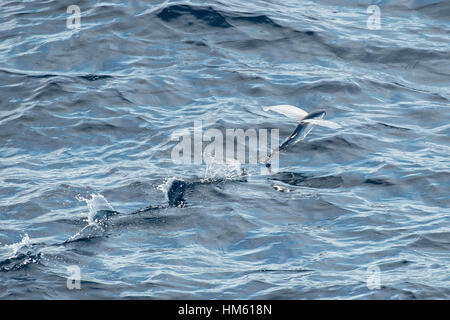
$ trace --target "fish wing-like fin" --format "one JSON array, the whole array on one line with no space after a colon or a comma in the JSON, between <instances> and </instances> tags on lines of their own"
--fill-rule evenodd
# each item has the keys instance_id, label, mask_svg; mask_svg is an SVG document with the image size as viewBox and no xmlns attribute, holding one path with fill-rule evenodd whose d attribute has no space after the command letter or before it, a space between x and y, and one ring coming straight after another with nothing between
<instances>
[{"instance_id":1,"label":"fish wing-like fin","mask_svg":"<svg viewBox=\"0 0 450 320\"><path fill-rule=\"evenodd\" d=\"M290 105L277 105L273 106L264 106L262 107L264 111L268 112L269 111L273 111L284 115L287 117L300 121L308 114L307 112L297 107Z\"/></svg>"},{"instance_id":2,"label":"fish wing-like fin","mask_svg":"<svg viewBox=\"0 0 450 320\"><path fill-rule=\"evenodd\" d=\"M325 127L333 129L338 129L342 127L338 124L334 122L326 120L318 119L305 119L307 120L302 120L302 122L308 123Z\"/></svg>"}]
</instances>

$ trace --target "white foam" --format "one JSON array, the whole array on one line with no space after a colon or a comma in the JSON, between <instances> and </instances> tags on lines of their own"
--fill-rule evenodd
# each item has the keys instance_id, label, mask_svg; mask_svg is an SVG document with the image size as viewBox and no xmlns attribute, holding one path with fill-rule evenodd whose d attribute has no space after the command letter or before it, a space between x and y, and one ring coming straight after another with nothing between
<instances>
[{"instance_id":1,"label":"white foam","mask_svg":"<svg viewBox=\"0 0 450 320\"><path fill-rule=\"evenodd\" d=\"M76 198L80 201L84 201L87 205L89 212L88 210L87 216L89 224L91 224L96 223L96 215L98 212L102 210L115 211L115 210L112 206L106 199L103 195L99 194L92 193L90 199L79 196Z\"/></svg>"},{"instance_id":2,"label":"white foam","mask_svg":"<svg viewBox=\"0 0 450 320\"><path fill-rule=\"evenodd\" d=\"M12 250L14 255L16 255L19 250L24 247L28 246L31 242L29 237L27 233L25 233L20 242L14 243L9 245L5 245L5 248L11 249Z\"/></svg>"},{"instance_id":3,"label":"white foam","mask_svg":"<svg viewBox=\"0 0 450 320\"><path fill-rule=\"evenodd\" d=\"M214 157L210 157L206 165L203 181L210 181L218 179L233 179L241 176L242 172L242 166L240 162L236 159L232 159L226 158L225 162L221 161L215 161Z\"/></svg>"},{"instance_id":4,"label":"white foam","mask_svg":"<svg viewBox=\"0 0 450 320\"><path fill-rule=\"evenodd\" d=\"M168 191L169 191L172 184L175 180L181 180L182 182L182 179L178 179L174 177L166 179L162 184L161 184L157 186L157 189L163 192L165 196L167 202L168 200L169 202L168 195Z\"/></svg>"}]
</instances>

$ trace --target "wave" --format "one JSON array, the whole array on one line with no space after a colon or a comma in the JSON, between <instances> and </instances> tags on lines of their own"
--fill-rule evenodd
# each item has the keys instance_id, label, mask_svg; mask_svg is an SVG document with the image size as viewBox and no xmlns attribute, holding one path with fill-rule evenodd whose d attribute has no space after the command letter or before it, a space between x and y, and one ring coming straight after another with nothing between
<instances>
[{"instance_id":1,"label":"wave","mask_svg":"<svg viewBox=\"0 0 450 320\"><path fill-rule=\"evenodd\" d=\"M228 28L232 26L226 21L225 16L211 7L200 7L185 5L171 5L160 10L156 15L159 18L166 22L170 22L179 18L182 16L186 19L190 16L195 17L196 19L205 23L209 26L219 28ZM184 23L187 25L191 25L194 23L192 21L188 21Z\"/></svg>"},{"instance_id":2,"label":"wave","mask_svg":"<svg viewBox=\"0 0 450 320\"><path fill-rule=\"evenodd\" d=\"M0 261L0 272L4 272L17 271L27 267L31 264L37 264L41 261L42 257L42 254L40 253L35 254L31 252L26 252L28 253L23 253L13 256L15 257L8 258L2 261Z\"/></svg>"},{"instance_id":3,"label":"wave","mask_svg":"<svg viewBox=\"0 0 450 320\"><path fill-rule=\"evenodd\" d=\"M278 181L294 186L305 186L311 188L339 188L343 183L343 178L339 176L329 176L319 177L309 176L305 174L293 172L279 172L270 177L269 180Z\"/></svg>"},{"instance_id":4,"label":"wave","mask_svg":"<svg viewBox=\"0 0 450 320\"><path fill-rule=\"evenodd\" d=\"M234 21L248 22L253 24L266 25L276 28L283 28L282 26L266 15L256 15L252 13L238 12L229 12L218 10L211 6L198 6L183 4L176 4L174 5L169 5L157 11L156 16L160 19L166 22L179 22L179 23L187 26L191 26L195 24L205 24L210 27L219 28L230 28L234 27L232 23ZM189 18L196 18L194 20Z\"/></svg>"},{"instance_id":5,"label":"wave","mask_svg":"<svg viewBox=\"0 0 450 320\"><path fill-rule=\"evenodd\" d=\"M32 243L27 233L25 233L20 242L7 245L3 247L7 252L3 255L10 256L0 261L0 272L16 271L24 268L31 264L39 263L43 255L39 252L36 252L36 244Z\"/></svg>"}]
</instances>

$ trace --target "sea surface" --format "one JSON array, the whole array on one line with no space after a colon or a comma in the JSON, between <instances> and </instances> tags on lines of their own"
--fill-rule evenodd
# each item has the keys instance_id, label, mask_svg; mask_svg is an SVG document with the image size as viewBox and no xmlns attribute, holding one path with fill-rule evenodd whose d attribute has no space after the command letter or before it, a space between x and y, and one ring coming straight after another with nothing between
<instances>
[{"instance_id":1,"label":"sea surface","mask_svg":"<svg viewBox=\"0 0 450 320\"><path fill-rule=\"evenodd\" d=\"M450 299L450 2L446 0L314 1L237 0L217 1L102 1L88 0L0 1L0 299ZM208 129L278 129L280 142L292 133L297 122L280 114L264 112L261 107L288 103L310 112L326 110L326 119L342 125L338 130L315 126L307 137L280 155L278 170L264 172L262 164L234 163L177 163L173 161L174 131L191 132L195 121L202 121L204 131ZM80 28L76 29L76 12L67 8L73 4L80 8Z\"/></svg>"}]
</instances>

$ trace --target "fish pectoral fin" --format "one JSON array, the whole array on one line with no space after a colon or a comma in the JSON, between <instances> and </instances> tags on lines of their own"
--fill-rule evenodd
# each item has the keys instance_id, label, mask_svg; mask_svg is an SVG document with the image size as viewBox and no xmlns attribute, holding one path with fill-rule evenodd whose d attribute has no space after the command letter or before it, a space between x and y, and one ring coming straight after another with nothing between
<instances>
[{"instance_id":1,"label":"fish pectoral fin","mask_svg":"<svg viewBox=\"0 0 450 320\"><path fill-rule=\"evenodd\" d=\"M297 107L290 105L276 105L274 106L264 106L262 107L265 112L272 111L285 115L287 117L300 121L306 116L309 114L305 111Z\"/></svg>"},{"instance_id":2,"label":"fish pectoral fin","mask_svg":"<svg viewBox=\"0 0 450 320\"><path fill-rule=\"evenodd\" d=\"M308 123L325 127L333 129L338 129L342 127L338 124L334 122L326 120L318 119L305 119L307 120L303 120L300 122Z\"/></svg>"}]
</instances>

